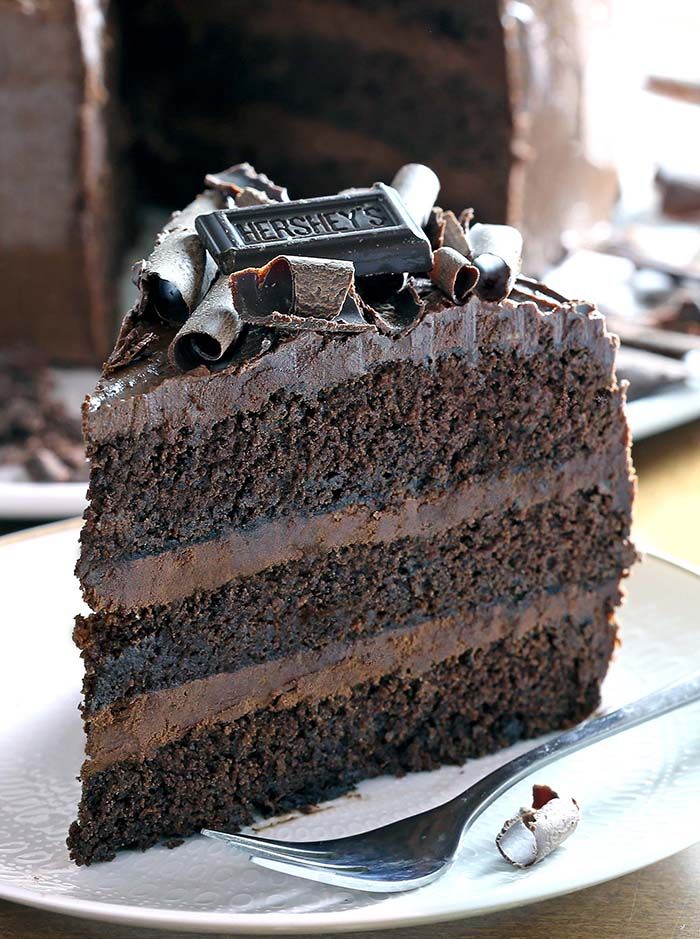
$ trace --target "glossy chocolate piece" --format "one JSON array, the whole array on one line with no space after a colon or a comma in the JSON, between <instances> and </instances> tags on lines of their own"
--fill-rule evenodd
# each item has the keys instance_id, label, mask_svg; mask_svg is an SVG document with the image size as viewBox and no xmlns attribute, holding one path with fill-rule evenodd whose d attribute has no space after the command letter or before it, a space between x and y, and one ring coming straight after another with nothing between
<instances>
[{"instance_id":1,"label":"glossy chocolate piece","mask_svg":"<svg viewBox=\"0 0 700 939\"><path fill-rule=\"evenodd\" d=\"M512 226L477 223L468 230L467 237L471 246L473 263L478 268L480 276L476 288L477 293L482 299L492 302L497 302L507 297L511 290L520 271L523 239L519 231Z\"/></svg>"},{"instance_id":2,"label":"glossy chocolate piece","mask_svg":"<svg viewBox=\"0 0 700 939\"><path fill-rule=\"evenodd\" d=\"M464 303L477 284L480 276L478 268L466 257L451 247L444 246L435 251L433 257L433 267L430 274L432 282L455 303Z\"/></svg>"},{"instance_id":3,"label":"glossy chocolate piece","mask_svg":"<svg viewBox=\"0 0 700 939\"><path fill-rule=\"evenodd\" d=\"M291 330L308 330L324 332L361 332L371 328L371 324L363 318L353 281L354 270L352 262L292 256L278 256L261 269L252 268L237 272L230 277L230 285L233 302L244 322Z\"/></svg>"},{"instance_id":4,"label":"glossy chocolate piece","mask_svg":"<svg viewBox=\"0 0 700 939\"><path fill-rule=\"evenodd\" d=\"M401 198L394 189L377 182L372 188L354 190L333 196L212 212L196 219L197 232L223 273L230 273L250 267L261 267L280 254L353 261L357 276L428 271L432 265L430 244L425 234L407 210Z\"/></svg>"},{"instance_id":5,"label":"glossy chocolate piece","mask_svg":"<svg viewBox=\"0 0 700 939\"><path fill-rule=\"evenodd\" d=\"M420 226L426 225L440 189L440 182L435 172L423 164L411 163L403 166L398 170L393 179L391 185L400 195L409 213Z\"/></svg>"},{"instance_id":6,"label":"glossy chocolate piece","mask_svg":"<svg viewBox=\"0 0 700 939\"><path fill-rule=\"evenodd\" d=\"M206 295L172 340L168 352L169 361L181 371L187 371L200 365L218 362L239 336L243 325L240 315L235 311L227 276L219 275L213 283Z\"/></svg>"}]
</instances>

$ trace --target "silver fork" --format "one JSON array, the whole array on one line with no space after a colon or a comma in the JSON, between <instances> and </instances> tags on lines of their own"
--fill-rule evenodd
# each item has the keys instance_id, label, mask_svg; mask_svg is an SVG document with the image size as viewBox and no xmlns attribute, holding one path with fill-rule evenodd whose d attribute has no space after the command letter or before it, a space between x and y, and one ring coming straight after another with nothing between
<instances>
[{"instance_id":1,"label":"silver fork","mask_svg":"<svg viewBox=\"0 0 700 939\"><path fill-rule=\"evenodd\" d=\"M289 842L204 829L201 834L224 842L247 853L255 863L274 870L316 881L358 890L387 893L413 889L434 881L453 860L462 836L487 807L511 787L533 771L597 742L696 701L700 700L700 676L700 671L685 681L666 687L611 712L582 723L504 764L446 803L373 830L345 837L321 841Z\"/></svg>"}]
</instances>

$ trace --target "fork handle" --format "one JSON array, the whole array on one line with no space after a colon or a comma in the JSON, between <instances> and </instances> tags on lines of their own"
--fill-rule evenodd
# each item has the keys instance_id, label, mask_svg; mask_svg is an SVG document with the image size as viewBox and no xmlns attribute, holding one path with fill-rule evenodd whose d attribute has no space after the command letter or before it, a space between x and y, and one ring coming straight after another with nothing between
<instances>
[{"instance_id":1,"label":"fork handle","mask_svg":"<svg viewBox=\"0 0 700 939\"><path fill-rule=\"evenodd\" d=\"M665 687L611 712L586 721L521 755L499 767L451 801L456 806L462 803L464 825L471 824L492 802L535 769L545 766L559 759L600 741L692 703L700 700L700 671L685 680Z\"/></svg>"}]
</instances>

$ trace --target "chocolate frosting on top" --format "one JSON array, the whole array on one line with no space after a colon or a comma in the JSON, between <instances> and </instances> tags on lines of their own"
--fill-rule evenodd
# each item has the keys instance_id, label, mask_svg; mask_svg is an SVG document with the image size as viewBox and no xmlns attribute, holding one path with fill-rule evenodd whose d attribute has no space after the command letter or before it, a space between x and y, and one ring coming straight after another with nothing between
<instances>
[{"instance_id":1,"label":"chocolate frosting on top","mask_svg":"<svg viewBox=\"0 0 700 939\"><path fill-rule=\"evenodd\" d=\"M166 354L180 326L154 314L143 300L126 316L116 347L94 392L84 402L84 430L89 440L97 442L158 427L192 426L209 413L220 419L242 410L255 410L275 391L286 387L308 396L359 376L385 362L410 360L427 366L439 356L456 352L464 357L466 365L475 365L483 346L509 348L515 344L523 355L533 354L546 340L563 347L585 348L608 369L611 384L616 340L606 332L603 318L591 304L571 303L525 277L517 279L510 297L495 303L469 292L478 282L478 273L467 257L453 247L455 226L467 236L458 243L466 251L469 247L469 214L459 220L449 217L433 245L445 254L445 263L422 275L398 280L379 304L370 278L340 281L342 262L280 258L267 268L287 271L287 293L297 301L257 314L236 292L243 282L239 273L231 275L233 301L243 306L230 312L229 317L241 316L242 324L225 333L234 337L223 355L203 357L203 364ZM269 180L245 165L245 182L270 190ZM316 266L329 265L328 276L319 277ZM328 286L329 309L324 308L324 285ZM441 210L435 210L428 221L428 230ZM175 216L182 230L182 217L188 212ZM211 199L216 189L198 199ZM230 381L215 381L224 374ZM278 186L272 192L280 198Z\"/></svg>"}]
</instances>

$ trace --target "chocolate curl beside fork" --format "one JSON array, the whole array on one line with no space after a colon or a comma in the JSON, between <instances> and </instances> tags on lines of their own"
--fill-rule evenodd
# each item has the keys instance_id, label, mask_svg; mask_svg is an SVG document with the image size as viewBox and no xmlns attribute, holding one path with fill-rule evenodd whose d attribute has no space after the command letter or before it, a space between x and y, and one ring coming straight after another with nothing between
<instances>
[{"instance_id":1,"label":"chocolate curl beside fork","mask_svg":"<svg viewBox=\"0 0 700 939\"><path fill-rule=\"evenodd\" d=\"M138 311L140 315L150 315L172 325L183 323L188 317L210 285L216 273L216 265L206 250L196 231L194 223L197 216L223 208L224 200L218 192L210 191L198 195L195 200L181 211L174 213L157 237L155 246L148 259L140 262L134 267L135 282L140 292Z\"/></svg>"},{"instance_id":2,"label":"chocolate curl beside fork","mask_svg":"<svg viewBox=\"0 0 700 939\"><path fill-rule=\"evenodd\" d=\"M234 306L227 276L221 275L216 279L203 299L191 316L182 326L170 344L168 351L169 362L184 372L203 364L211 364L220 361L227 351L238 338L243 326L242 321Z\"/></svg>"},{"instance_id":3,"label":"chocolate curl beside fork","mask_svg":"<svg viewBox=\"0 0 700 939\"><path fill-rule=\"evenodd\" d=\"M496 844L503 857L510 863L519 868L526 868L542 860L563 843L575 830L581 818L580 808L574 799L561 797L548 787L534 785L533 790L532 808L521 808L517 815L507 821L496 838Z\"/></svg>"},{"instance_id":4,"label":"chocolate curl beside fork","mask_svg":"<svg viewBox=\"0 0 700 939\"><path fill-rule=\"evenodd\" d=\"M261 268L250 268L230 274L229 282L234 305L245 322L281 328L333 332L357 332L371 328L362 316L359 302L354 289L354 264L348 261L289 256L277 256Z\"/></svg>"},{"instance_id":5,"label":"chocolate curl beside fork","mask_svg":"<svg viewBox=\"0 0 700 939\"><path fill-rule=\"evenodd\" d=\"M468 230L468 238L472 249L471 258L481 275L475 292L484 300L495 302L506 299L521 269L522 237L519 231L511 226L484 224L477 223Z\"/></svg>"},{"instance_id":6,"label":"chocolate curl beside fork","mask_svg":"<svg viewBox=\"0 0 700 939\"><path fill-rule=\"evenodd\" d=\"M462 254L450 247L441 247L433 253L433 265L430 276L431 281L454 302L460 304L464 303L477 284L480 276L478 268L473 264Z\"/></svg>"}]
</instances>

